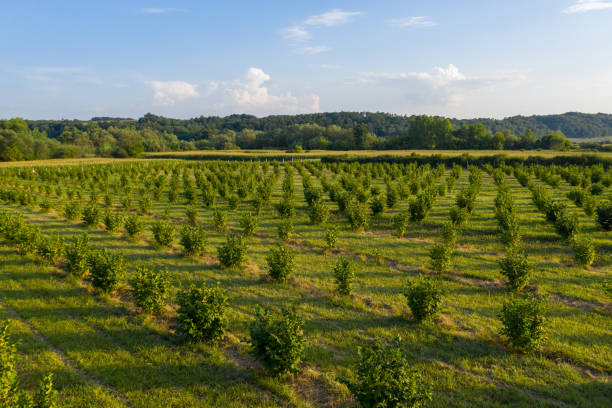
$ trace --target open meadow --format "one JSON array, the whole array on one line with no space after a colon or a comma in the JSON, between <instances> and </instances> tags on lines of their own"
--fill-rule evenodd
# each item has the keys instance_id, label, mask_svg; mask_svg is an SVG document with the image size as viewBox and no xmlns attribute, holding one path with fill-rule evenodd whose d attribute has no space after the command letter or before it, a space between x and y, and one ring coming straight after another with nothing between
<instances>
[{"instance_id":1,"label":"open meadow","mask_svg":"<svg viewBox=\"0 0 612 408\"><path fill-rule=\"evenodd\" d=\"M410 162L409 152L393 152L407 160L372 163L337 160L329 153L304 153L304 161L274 150L258 155L233 151L251 160L206 160L206 152L161 153L137 160L88 160L28 162L26 166L3 163L0 169L0 314L17 349L16 365L21 387L33 393L42 377L52 372L59 407L341 407L374 406L368 376L377 364L367 364L367 350L377 351L369 356L389 364L388 374L401 362L415 402L430 407L612 407L612 169L602 163L588 166L526 165L481 161L477 167ZM541 152L515 152L510 157L524 158ZM275 343L266 328L282 339ZM365 152L364 158L388 153ZM448 157L459 153L435 151ZM201 160L179 160L199 155Z\"/></svg>"}]
</instances>

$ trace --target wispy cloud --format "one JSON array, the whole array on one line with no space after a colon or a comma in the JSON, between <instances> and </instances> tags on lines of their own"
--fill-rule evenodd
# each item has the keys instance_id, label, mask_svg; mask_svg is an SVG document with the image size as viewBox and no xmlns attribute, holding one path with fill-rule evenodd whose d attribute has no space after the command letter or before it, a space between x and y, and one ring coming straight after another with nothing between
<instances>
[{"instance_id":1,"label":"wispy cloud","mask_svg":"<svg viewBox=\"0 0 612 408\"><path fill-rule=\"evenodd\" d=\"M311 55L319 54L324 52L329 51L330 47L322 45L317 46L311 45L303 45L312 39L310 28L315 29L318 27L332 27L348 23L355 17L362 14L360 11L346 11L339 9L333 9L329 11L318 15L314 15L307 18L302 22L291 25L280 30L281 35L287 40L291 42L295 52L300 54ZM308 30L305 26L309 27Z\"/></svg>"},{"instance_id":2,"label":"wispy cloud","mask_svg":"<svg viewBox=\"0 0 612 408\"><path fill-rule=\"evenodd\" d=\"M143 8L141 11L145 13L152 14L162 14L174 12L183 12L187 11L186 9L176 8Z\"/></svg>"},{"instance_id":3,"label":"wispy cloud","mask_svg":"<svg viewBox=\"0 0 612 408\"><path fill-rule=\"evenodd\" d=\"M591 11L601 10L608 9L612 9L612 2L608 1L586 0L577 0L573 5L566 8L562 10L562 13L570 14L571 13L579 13Z\"/></svg>"},{"instance_id":4,"label":"wispy cloud","mask_svg":"<svg viewBox=\"0 0 612 408\"><path fill-rule=\"evenodd\" d=\"M357 16L361 15L363 13L356 11L346 11L339 9L333 9L329 11L318 15L311 16L304 21L304 24L314 26L324 26L328 27L335 26L347 23Z\"/></svg>"},{"instance_id":5,"label":"wispy cloud","mask_svg":"<svg viewBox=\"0 0 612 408\"><path fill-rule=\"evenodd\" d=\"M157 104L164 105L173 105L178 102L191 98L199 97L200 96L196 89L197 85L192 84L182 81L149 81L148 83L154 91L154 99Z\"/></svg>"},{"instance_id":6,"label":"wispy cloud","mask_svg":"<svg viewBox=\"0 0 612 408\"><path fill-rule=\"evenodd\" d=\"M340 66L336 64L320 64L319 67L323 69L336 69L340 68Z\"/></svg>"},{"instance_id":7,"label":"wispy cloud","mask_svg":"<svg viewBox=\"0 0 612 408\"><path fill-rule=\"evenodd\" d=\"M304 46L306 47L302 47L296 48L296 52L303 54L313 55L318 54L329 51L331 47L325 46Z\"/></svg>"},{"instance_id":8,"label":"wispy cloud","mask_svg":"<svg viewBox=\"0 0 612 408\"><path fill-rule=\"evenodd\" d=\"M399 18L390 20L390 24L395 27L430 27L437 26L438 23L431 21L428 17L424 16L416 16L412 17Z\"/></svg>"},{"instance_id":9,"label":"wispy cloud","mask_svg":"<svg viewBox=\"0 0 612 408\"><path fill-rule=\"evenodd\" d=\"M298 25L295 25L281 29L281 33L285 39L296 41L305 41L310 39L311 37L309 32L305 30L302 26Z\"/></svg>"}]
</instances>

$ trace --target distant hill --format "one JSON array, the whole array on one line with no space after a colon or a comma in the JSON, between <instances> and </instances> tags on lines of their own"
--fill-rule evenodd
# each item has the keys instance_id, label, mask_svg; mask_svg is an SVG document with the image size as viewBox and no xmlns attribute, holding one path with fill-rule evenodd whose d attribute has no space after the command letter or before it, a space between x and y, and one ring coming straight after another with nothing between
<instances>
[{"instance_id":1,"label":"distant hill","mask_svg":"<svg viewBox=\"0 0 612 408\"><path fill-rule=\"evenodd\" d=\"M599 138L612 136L612 114L599 113L595 114L590 114L575 112L569 112L564 114L550 115L514 116L500 120L481 118L483 119L460 120L452 119L453 126L460 126L464 124L482 123L486 127L493 132L509 130L516 134L521 134L530 129L536 136L540 137L548 133L556 131L561 131L566 137L574 139L593 138Z\"/></svg>"}]
</instances>

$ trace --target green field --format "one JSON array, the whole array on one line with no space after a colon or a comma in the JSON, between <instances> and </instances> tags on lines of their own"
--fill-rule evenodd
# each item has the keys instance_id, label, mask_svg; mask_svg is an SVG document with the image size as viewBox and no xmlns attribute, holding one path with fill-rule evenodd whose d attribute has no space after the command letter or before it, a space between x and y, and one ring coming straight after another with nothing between
<instances>
[{"instance_id":1,"label":"green field","mask_svg":"<svg viewBox=\"0 0 612 408\"><path fill-rule=\"evenodd\" d=\"M535 271L523 292L546 296L546 336L539 349L529 352L516 351L500 333L499 311L510 294L497 262L507 254L495 215L495 200L499 188L490 168L482 168L482 181L475 195L475 207L458 233L450 268L438 274L430 267L430 249L443 241L442 230L461 191L468 188L474 168L464 168L452 188L436 196L423 222L408 222L401 238L394 231L395 216L409 213L410 203L431 186L447 185L452 169L406 164L321 163L315 151L311 160L283 162L192 161L151 159L118 161L109 160L27 163L28 167L4 165L0 169L0 211L7 217L19 215L24 225L37 226L43 236L61 235L67 242L85 232L94 250L105 248L126 258L127 274L112 294L101 294L93 288L90 277L78 278L68 273L63 260L55 267L44 261L36 249L23 251L24 243L0 235L0 312L18 346L18 368L22 387L32 391L42 376L52 371L60 407L358 407L348 385L357 380L358 349L377 339L388 345L399 337L401 353L432 391L431 407L612 407L612 293L607 289L612 277L612 234L565 195L578 188L598 205L612 195L610 168L575 169L580 183L574 187L561 166L523 168L533 187L539 187L578 218L581 236L591 238L597 254L591 267L578 265L570 241L563 239L534 203L530 189L521 185L512 167L497 169L514 201L523 247ZM299 372L283 378L273 377L249 350L250 326L260 306L275 312L290 306L304 319L305 349ZM190 285L218 285L229 294L228 327L224 340L210 343L187 341L177 328L176 294ZM295 252L295 270L285 284L268 278L266 256L278 241L277 228L282 219L275 206L282 200L287 173L293 175L294 231L286 245ZM128 290L137 266L168 268L171 284L167 305L159 317L141 313ZM221 268L216 251L230 232L241 233L240 219L246 212L256 213L257 190L270 179L271 195L262 205L254 235L249 237L246 261L238 267ZM415 323L403 292L407 283L421 274L437 278L444 291L439 316L422 323ZM114 214L138 214L145 226L142 236L130 240L122 229L110 234L101 223L87 228L79 215L67 220L66 205L79 202L80 210L91 205ZM329 185L348 195L363 195L350 204L368 211L377 194L387 197L389 185L401 192L396 204L371 217L364 229L353 229L337 202L330 200ZM186 257L178 240L181 226L188 223L187 208L197 209L197 223L207 231L205 253ZM344 296L337 294L333 268L341 255L354 262L356 275L352 294ZM310 222L304 179L321 194L320 202L332 211L328 220L317 226ZM151 225L165 219L176 227L175 239L167 249L154 246ZM213 185L216 208L228 212L227 231L217 231L213 222L213 206L204 205L203 186ZM326 249L325 233L331 227L339 228L337 248ZM603 189L595 195L589 194L592 183ZM151 209L146 208L144 197L151 197ZM532 152L515 152L518 157L530 156Z\"/></svg>"}]
</instances>

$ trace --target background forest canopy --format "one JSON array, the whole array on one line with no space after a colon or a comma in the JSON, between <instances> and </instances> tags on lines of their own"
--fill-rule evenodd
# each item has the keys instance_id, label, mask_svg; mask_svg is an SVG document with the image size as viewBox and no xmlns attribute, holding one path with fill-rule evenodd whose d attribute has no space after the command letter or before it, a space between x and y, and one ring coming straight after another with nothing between
<instances>
[{"instance_id":1,"label":"background forest canopy","mask_svg":"<svg viewBox=\"0 0 612 408\"><path fill-rule=\"evenodd\" d=\"M182 120L147 114L138 120L100 117L89 120L26 120L18 118L0 121L0 160L7 161L89 156L126 157L138 156L145 152L215 149L257 149L270 148L289 149L301 146L306 149L352 150L361 149L540 149L567 150L574 147L568 139L592 139L612 136L612 114L587 114L572 112L559 115L533 116L518 116L502 119L476 119L462 120L423 115L409 116L383 113L339 112L310 114L269 116L261 118L250 115L232 115L224 117L204 117ZM582 147L604 149L602 144L588 143Z\"/></svg>"}]
</instances>

